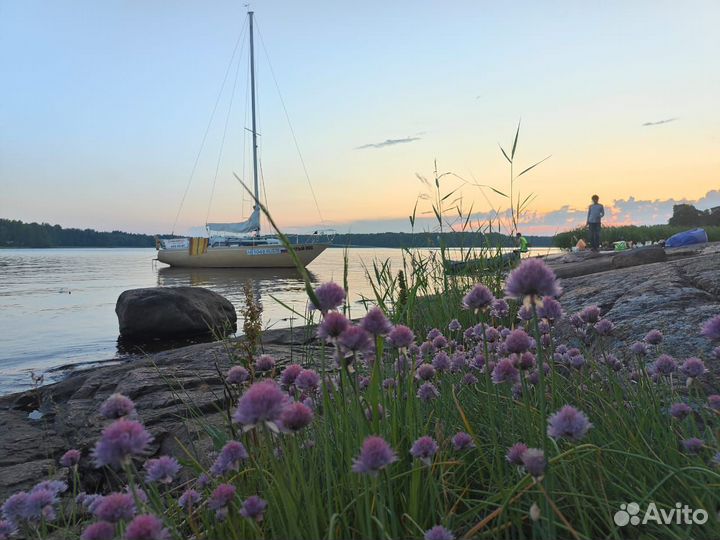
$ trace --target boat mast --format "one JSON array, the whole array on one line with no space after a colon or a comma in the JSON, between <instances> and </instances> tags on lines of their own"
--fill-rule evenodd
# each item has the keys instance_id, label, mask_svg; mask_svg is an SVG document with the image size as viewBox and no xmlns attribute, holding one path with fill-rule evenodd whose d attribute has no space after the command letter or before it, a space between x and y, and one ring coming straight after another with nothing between
<instances>
[{"instance_id":1,"label":"boat mast","mask_svg":"<svg viewBox=\"0 0 720 540\"><path fill-rule=\"evenodd\" d=\"M249 21L250 49L251 106L252 114L252 137L254 188L255 204L253 208L257 210L260 199L258 175L258 158L257 153L258 147L257 142L256 119L256 98L255 77L254 54L253 23L254 11L248 11ZM260 225L258 221L258 235Z\"/></svg>"}]
</instances>

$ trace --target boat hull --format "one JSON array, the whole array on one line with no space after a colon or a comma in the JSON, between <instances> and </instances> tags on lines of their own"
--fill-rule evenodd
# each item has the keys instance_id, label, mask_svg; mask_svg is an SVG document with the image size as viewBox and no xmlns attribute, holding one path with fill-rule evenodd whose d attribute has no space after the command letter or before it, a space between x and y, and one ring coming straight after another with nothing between
<instances>
[{"instance_id":1,"label":"boat hull","mask_svg":"<svg viewBox=\"0 0 720 540\"><path fill-rule=\"evenodd\" d=\"M284 246L275 245L271 246L245 246L211 247L204 253L196 255L190 255L188 249L158 249L158 261L175 267L204 268L291 268L295 266L292 256ZM323 244L302 244L293 247L298 257L304 266L308 265L329 246Z\"/></svg>"}]
</instances>

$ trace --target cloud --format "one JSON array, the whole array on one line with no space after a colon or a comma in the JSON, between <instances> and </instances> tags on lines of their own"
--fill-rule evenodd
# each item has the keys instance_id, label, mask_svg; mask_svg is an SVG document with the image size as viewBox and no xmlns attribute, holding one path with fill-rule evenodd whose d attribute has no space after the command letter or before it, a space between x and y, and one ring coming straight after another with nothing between
<instances>
[{"instance_id":1,"label":"cloud","mask_svg":"<svg viewBox=\"0 0 720 540\"><path fill-rule=\"evenodd\" d=\"M652 122L646 122L642 124L643 127L660 125L672 122L677 120L677 118L673 117L674 118L670 118Z\"/></svg>"},{"instance_id":2,"label":"cloud","mask_svg":"<svg viewBox=\"0 0 720 540\"><path fill-rule=\"evenodd\" d=\"M377 143L369 143L355 148L358 149L381 148L394 145L401 144L409 143L422 139L418 136L413 136L399 139L386 139L385 141Z\"/></svg>"}]
</instances>

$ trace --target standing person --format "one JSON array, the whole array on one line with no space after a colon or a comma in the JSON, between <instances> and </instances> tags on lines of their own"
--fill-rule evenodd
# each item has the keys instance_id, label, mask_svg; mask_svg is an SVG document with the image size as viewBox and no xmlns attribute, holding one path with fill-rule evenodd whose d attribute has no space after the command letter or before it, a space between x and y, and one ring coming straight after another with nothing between
<instances>
[{"instance_id":1,"label":"standing person","mask_svg":"<svg viewBox=\"0 0 720 540\"><path fill-rule=\"evenodd\" d=\"M600 243L601 220L604 215L604 209L603 205L599 203L599 195L592 195L592 204L588 207L587 223L590 239L590 244L593 251L599 251Z\"/></svg>"}]
</instances>

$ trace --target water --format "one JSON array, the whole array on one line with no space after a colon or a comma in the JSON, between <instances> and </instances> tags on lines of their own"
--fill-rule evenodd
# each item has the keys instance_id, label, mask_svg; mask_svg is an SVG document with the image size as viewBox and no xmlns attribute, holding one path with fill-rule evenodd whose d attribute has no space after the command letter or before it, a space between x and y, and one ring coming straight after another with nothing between
<instances>
[{"instance_id":1,"label":"water","mask_svg":"<svg viewBox=\"0 0 720 540\"><path fill-rule=\"evenodd\" d=\"M188 285L206 287L228 298L239 312L244 304L242 284L249 280L262 306L265 327L277 328L290 326L292 313L280 302L302 313L306 306L305 287L294 269L179 269L153 265L156 249L129 249L50 249L0 250L0 395L32 387L31 373L44 376L44 383L52 382L66 373L58 367L71 365L78 366L121 357L125 354L118 346L118 324L114 309L117 298L124 290L143 287ZM398 249L384 248L358 248L349 250L349 272L348 279L352 302L357 303L361 297L373 297L372 289L365 276L365 265L370 266L375 259L390 259L394 268L400 268L403 253ZM343 249L328 249L309 266L313 281L322 282L331 279L343 283ZM363 313L359 305L353 312L357 317Z\"/></svg>"}]
</instances>

